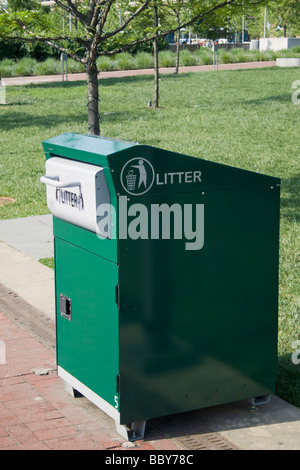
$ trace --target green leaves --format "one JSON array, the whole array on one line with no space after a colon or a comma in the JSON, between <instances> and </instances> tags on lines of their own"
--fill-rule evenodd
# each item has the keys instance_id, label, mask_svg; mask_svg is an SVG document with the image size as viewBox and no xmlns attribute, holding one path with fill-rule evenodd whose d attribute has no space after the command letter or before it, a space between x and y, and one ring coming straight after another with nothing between
<instances>
[{"instance_id":1,"label":"green leaves","mask_svg":"<svg viewBox=\"0 0 300 470\"><path fill-rule=\"evenodd\" d=\"M0 37L11 36L19 36L30 37L35 34L43 37L49 34L49 30L51 30L51 18L47 15L44 14L39 11L22 10L20 11L0 14Z\"/></svg>"},{"instance_id":2,"label":"green leaves","mask_svg":"<svg viewBox=\"0 0 300 470\"><path fill-rule=\"evenodd\" d=\"M273 1L269 3L268 13L269 19L273 22L275 21L279 27L284 28L288 36L295 35L293 36L299 35L300 31L300 4L299 0L278 0L277 2Z\"/></svg>"},{"instance_id":3,"label":"green leaves","mask_svg":"<svg viewBox=\"0 0 300 470\"><path fill-rule=\"evenodd\" d=\"M96 11L96 1L92 10L92 2L73 2L71 6L64 1L59 2L52 10L43 7L39 0L8 0L8 5L2 13L0 9L0 38L7 39L21 39L25 41L37 41L46 42L61 51L68 52L74 59L78 60L74 52L79 47L82 55L82 47L88 55L93 47L93 55L101 48L101 54L112 55L125 49L151 40L155 35L182 28L193 28L200 36L213 29L225 31L228 27L231 33L241 29L242 25L241 16L244 12L246 23L246 29L250 29L252 24L259 22L267 0L150 0L141 0L130 2L123 0L103 2ZM268 13L272 22L293 32L300 32L300 0L268 0ZM154 26L153 5L157 5L159 20L159 28ZM252 27L254 36L262 27Z\"/></svg>"},{"instance_id":4,"label":"green leaves","mask_svg":"<svg viewBox=\"0 0 300 470\"><path fill-rule=\"evenodd\" d=\"M36 0L9 0L7 1L8 9L9 11L14 12L29 10L42 10L41 3Z\"/></svg>"}]
</instances>

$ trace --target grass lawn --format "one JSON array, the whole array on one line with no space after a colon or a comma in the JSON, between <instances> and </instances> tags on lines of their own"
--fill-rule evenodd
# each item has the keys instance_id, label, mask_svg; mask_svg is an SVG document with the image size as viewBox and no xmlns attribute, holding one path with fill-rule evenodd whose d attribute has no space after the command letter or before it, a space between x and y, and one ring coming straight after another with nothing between
<instances>
[{"instance_id":1,"label":"grass lawn","mask_svg":"<svg viewBox=\"0 0 300 470\"><path fill-rule=\"evenodd\" d=\"M153 99L153 77L143 77L100 80L101 133L106 136L135 141L282 178L281 209L279 319L279 395L300 407L300 366L292 364L293 343L300 339L300 294L299 287L300 235L299 226L300 184L299 131L300 105L292 104L293 82L300 79L299 69L265 69L210 72L162 76L160 80L160 110L147 109L147 101ZM41 141L66 132L87 132L86 98L87 92L84 82L7 87L7 105L0 105L0 196L16 199L16 203L0 207L0 218L20 217L47 213L45 188L38 180L44 172L45 161Z\"/></svg>"}]
</instances>

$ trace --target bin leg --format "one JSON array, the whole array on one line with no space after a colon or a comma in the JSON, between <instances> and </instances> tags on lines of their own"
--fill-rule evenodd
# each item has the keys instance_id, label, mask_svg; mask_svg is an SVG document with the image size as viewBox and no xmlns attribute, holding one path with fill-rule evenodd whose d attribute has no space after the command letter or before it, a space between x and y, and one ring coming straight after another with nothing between
<instances>
[{"instance_id":1,"label":"bin leg","mask_svg":"<svg viewBox=\"0 0 300 470\"><path fill-rule=\"evenodd\" d=\"M256 406L270 403L271 397L270 393L269 395L265 395L251 398L249 401L252 404L250 405Z\"/></svg>"},{"instance_id":2,"label":"bin leg","mask_svg":"<svg viewBox=\"0 0 300 470\"><path fill-rule=\"evenodd\" d=\"M141 421L132 422L130 426L122 425L116 423L116 429L119 434L127 440L132 442L133 441L139 440L144 438L146 423L147 422L143 420Z\"/></svg>"},{"instance_id":3,"label":"bin leg","mask_svg":"<svg viewBox=\"0 0 300 470\"><path fill-rule=\"evenodd\" d=\"M84 396L79 392L79 391L72 387L72 385L71 385L65 381L64 382L64 387L65 391L75 398Z\"/></svg>"}]
</instances>

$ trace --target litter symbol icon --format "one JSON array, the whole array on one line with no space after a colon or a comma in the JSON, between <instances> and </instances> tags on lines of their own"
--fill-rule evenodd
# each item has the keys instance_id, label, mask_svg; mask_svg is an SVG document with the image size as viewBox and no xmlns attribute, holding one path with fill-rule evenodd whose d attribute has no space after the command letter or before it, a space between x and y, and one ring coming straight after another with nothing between
<instances>
[{"instance_id":1,"label":"litter symbol icon","mask_svg":"<svg viewBox=\"0 0 300 470\"><path fill-rule=\"evenodd\" d=\"M155 173L153 167L149 161L143 158L136 157L130 160L125 164L121 172L121 183L126 192L133 195L141 195L145 193L150 189L154 182L155 177Z\"/></svg>"},{"instance_id":2,"label":"litter symbol icon","mask_svg":"<svg viewBox=\"0 0 300 470\"><path fill-rule=\"evenodd\" d=\"M129 171L126 177L127 185L127 190L132 191L136 190L135 189L136 181L136 175L133 174L133 170L129 170Z\"/></svg>"}]
</instances>

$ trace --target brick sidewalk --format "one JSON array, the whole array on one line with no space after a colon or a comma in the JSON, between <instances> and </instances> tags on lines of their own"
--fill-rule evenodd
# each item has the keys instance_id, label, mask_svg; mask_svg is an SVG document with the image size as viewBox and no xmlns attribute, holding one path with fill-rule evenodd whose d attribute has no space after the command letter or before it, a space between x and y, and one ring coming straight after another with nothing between
<instances>
[{"instance_id":1,"label":"brick sidewalk","mask_svg":"<svg viewBox=\"0 0 300 470\"><path fill-rule=\"evenodd\" d=\"M75 399L65 391L63 381L57 376L55 353L41 344L41 343L0 313L0 346L2 350L0 357L0 450L121 450L132 449L132 445L139 450L181 450L173 441L167 439L162 435L155 433L149 441L138 441L134 443L128 443L116 433L114 421L83 397ZM3 352L3 345L5 345L5 356Z\"/></svg>"}]
</instances>

